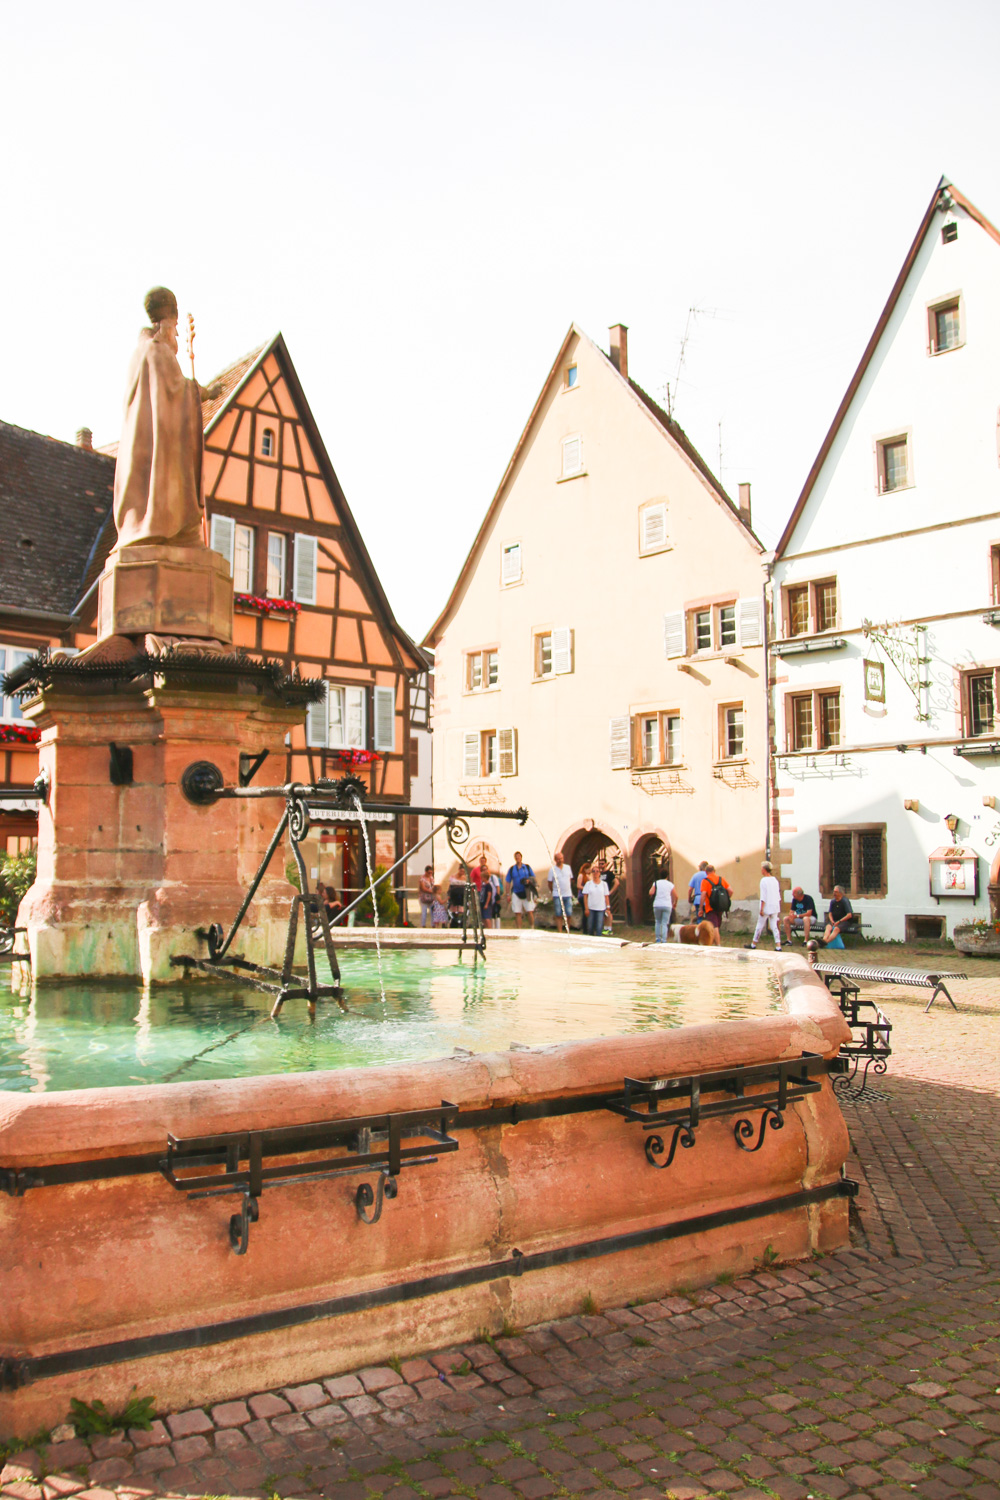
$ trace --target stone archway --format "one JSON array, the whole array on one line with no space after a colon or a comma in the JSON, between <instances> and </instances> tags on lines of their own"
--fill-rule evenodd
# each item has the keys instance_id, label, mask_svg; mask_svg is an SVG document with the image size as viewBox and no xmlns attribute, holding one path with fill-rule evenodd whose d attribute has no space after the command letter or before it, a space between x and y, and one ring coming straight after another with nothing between
<instances>
[{"instance_id":1,"label":"stone archway","mask_svg":"<svg viewBox=\"0 0 1000 1500\"><path fill-rule=\"evenodd\" d=\"M572 855L566 855L575 875L583 863L604 859L618 877L618 884L611 901L613 919L624 921L626 909L627 864L624 851L612 835L595 826L588 830L581 830L573 845Z\"/></svg>"},{"instance_id":2,"label":"stone archway","mask_svg":"<svg viewBox=\"0 0 1000 1500\"><path fill-rule=\"evenodd\" d=\"M641 832L634 842L629 857L631 880L630 895L634 922L651 925L653 921L652 898L649 894L650 887L664 866L669 879L673 879L672 851L668 840L660 830L649 832Z\"/></svg>"}]
</instances>

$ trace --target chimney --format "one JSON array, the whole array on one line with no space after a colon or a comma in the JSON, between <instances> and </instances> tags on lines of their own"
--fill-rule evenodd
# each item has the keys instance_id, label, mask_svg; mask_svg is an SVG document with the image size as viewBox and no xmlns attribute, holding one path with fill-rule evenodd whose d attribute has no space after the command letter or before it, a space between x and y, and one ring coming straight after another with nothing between
<instances>
[{"instance_id":1,"label":"chimney","mask_svg":"<svg viewBox=\"0 0 1000 1500\"><path fill-rule=\"evenodd\" d=\"M618 324L613 326L609 329L610 341L610 358L615 367L624 378L628 380L627 325Z\"/></svg>"},{"instance_id":2,"label":"chimney","mask_svg":"<svg viewBox=\"0 0 1000 1500\"><path fill-rule=\"evenodd\" d=\"M91 430L87 427L83 427L77 431L75 439L75 445L87 451L93 451L93 435Z\"/></svg>"},{"instance_id":3,"label":"chimney","mask_svg":"<svg viewBox=\"0 0 1000 1500\"><path fill-rule=\"evenodd\" d=\"M751 515L751 486L749 482L741 482L738 487L739 498L738 505L740 516L748 526L752 526Z\"/></svg>"}]
</instances>

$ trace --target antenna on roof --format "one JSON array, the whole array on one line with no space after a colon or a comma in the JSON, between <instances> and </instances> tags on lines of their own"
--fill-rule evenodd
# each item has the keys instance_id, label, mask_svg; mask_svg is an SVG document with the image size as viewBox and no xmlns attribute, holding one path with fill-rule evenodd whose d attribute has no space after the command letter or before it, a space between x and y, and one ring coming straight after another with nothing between
<instances>
[{"instance_id":1,"label":"antenna on roof","mask_svg":"<svg viewBox=\"0 0 1000 1500\"><path fill-rule=\"evenodd\" d=\"M666 389L667 415L672 419L674 414L674 406L689 339L693 330L692 326L695 319L700 316L716 316L716 310L701 309L693 306L688 308L688 314L683 335L680 344L678 363L673 383L667 382Z\"/></svg>"}]
</instances>

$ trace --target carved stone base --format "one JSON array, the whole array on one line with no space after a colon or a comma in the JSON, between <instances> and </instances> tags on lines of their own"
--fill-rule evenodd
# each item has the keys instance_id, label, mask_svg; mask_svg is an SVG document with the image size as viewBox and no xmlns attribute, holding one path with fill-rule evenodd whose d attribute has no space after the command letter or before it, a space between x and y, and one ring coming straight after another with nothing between
<instances>
[{"instance_id":1,"label":"carved stone base","mask_svg":"<svg viewBox=\"0 0 1000 1500\"><path fill-rule=\"evenodd\" d=\"M228 565L221 554L205 547L180 547L138 544L113 553L99 581L99 636L140 636L150 633L161 636L216 640L228 645L233 637L233 587Z\"/></svg>"}]
</instances>

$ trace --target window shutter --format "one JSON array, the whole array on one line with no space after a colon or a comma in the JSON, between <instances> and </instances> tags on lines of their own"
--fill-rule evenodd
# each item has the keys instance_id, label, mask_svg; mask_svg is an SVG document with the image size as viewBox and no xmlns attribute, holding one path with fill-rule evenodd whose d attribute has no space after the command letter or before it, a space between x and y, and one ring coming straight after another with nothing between
<instances>
[{"instance_id":1,"label":"window shutter","mask_svg":"<svg viewBox=\"0 0 1000 1500\"><path fill-rule=\"evenodd\" d=\"M521 547L520 542L504 547L502 557L502 583L507 584L521 580Z\"/></svg>"},{"instance_id":2,"label":"window shutter","mask_svg":"<svg viewBox=\"0 0 1000 1500\"><path fill-rule=\"evenodd\" d=\"M328 744L328 704L329 684L324 683L324 695L318 702L308 703L306 718L306 736L307 746L324 747Z\"/></svg>"},{"instance_id":3,"label":"window shutter","mask_svg":"<svg viewBox=\"0 0 1000 1500\"><path fill-rule=\"evenodd\" d=\"M232 568L234 587L237 592L253 593L254 529L248 526L237 525L235 529Z\"/></svg>"},{"instance_id":4,"label":"window shutter","mask_svg":"<svg viewBox=\"0 0 1000 1500\"><path fill-rule=\"evenodd\" d=\"M741 647L759 646L763 644L763 611L761 598L742 598L737 601L737 610L739 630L739 638Z\"/></svg>"},{"instance_id":5,"label":"window shutter","mask_svg":"<svg viewBox=\"0 0 1000 1500\"><path fill-rule=\"evenodd\" d=\"M344 690L346 703L346 745L350 748L366 748L367 731L366 712L366 690L362 687L348 687Z\"/></svg>"},{"instance_id":6,"label":"window shutter","mask_svg":"<svg viewBox=\"0 0 1000 1500\"><path fill-rule=\"evenodd\" d=\"M572 652L572 631L567 627L557 627L552 630L551 641L552 673L557 674L571 673L573 669Z\"/></svg>"},{"instance_id":7,"label":"window shutter","mask_svg":"<svg viewBox=\"0 0 1000 1500\"><path fill-rule=\"evenodd\" d=\"M685 623L683 611L678 611L664 616L664 643L665 653L668 658L675 658L685 655Z\"/></svg>"},{"instance_id":8,"label":"window shutter","mask_svg":"<svg viewBox=\"0 0 1000 1500\"><path fill-rule=\"evenodd\" d=\"M563 440L562 444L563 460L562 472L564 476L574 475L582 471L582 441L579 436Z\"/></svg>"},{"instance_id":9,"label":"window shutter","mask_svg":"<svg viewBox=\"0 0 1000 1500\"><path fill-rule=\"evenodd\" d=\"M512 728L498 729L498 747L499 775L506 777L517 775L517 730Z\"/></svg>"},{"instance_id":10,"label":"window shutter","mask_svg":"<svg viewBox=\"0 0 1000 1500\"><path fill-rule=\"evenodd\" d=\"M626 716L610 719L610 769L626 769L630 767L632 756L632 740L631 718Z\"/></svg>"},{"instance_id":11,"label":"window shutter","mask_svg":"<svg viewBox=\"0 0 1000 1500\"><path fill-rule=\"evenodd\" d=\"M666 504L658 504L646 508L641 514L641 547L643 551L652 550L664 546L666 541Z\"/></svg>"},{"instance_id":12,"label":"window shutter","mask_svg":"<svg viewBox=\"0 0 1000 1500\"><path fill-rule=\"evenodd\" d=\"M339 749L345 747L344 722L344 688L328 685L327 696L327 742L329 747Z\"/></svg>"},{"instance_id":13,"label":"window shutter","mask_svg":"<svg viewBox=\"0 0 1000 1500\"><path fill-rule=\"evenodd\" d=\"M296 533L294 540L294 579L293 596L296 601L303 604L316 604L317 537Z\"/></svg>"},{"instance_id":14,"label":"window shutter","mask_svg":"<svg viewBox=\"0 0 1000 1500\"><path fill-rule=\"evenodd\" d=\"M374 692L374 708L375 732L374 747L376 751L393 751L395 747L395 690L390 687L375 687Z\"/></svg>"},{"instance_id":15,"label":"window shutter","mask_svg":"<svg viewBox=\"0 0 1000 1500\"><path fill-rule=\"evenodd\" d=\"M463 776L467 779L480 777L480 736L478 731L469 731L464 733L463 740Z\"/></svg>"},{"instance_id":16,"label":"window shutter","mask_svg":"<svg viewBox=\"0 0 1000 1500\"><path fill-rule=\"evenodd\" d=\"M226 560L232 577L233 570L235 523L232 518L220 515L213 515L211 519L210 542L210 549L219 552Z\"/></svg>"}]
</instances>

